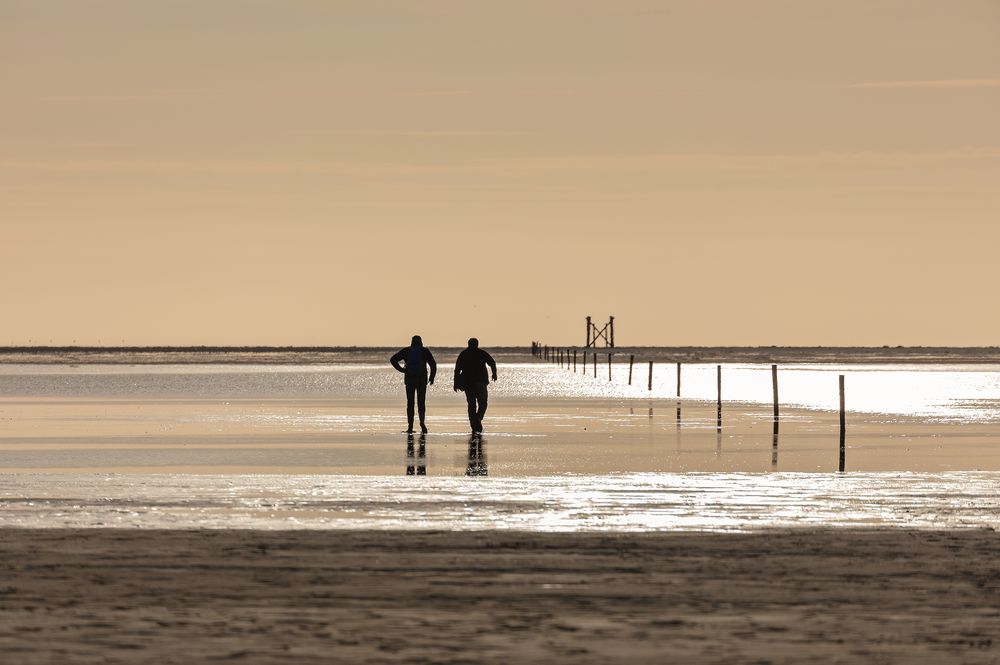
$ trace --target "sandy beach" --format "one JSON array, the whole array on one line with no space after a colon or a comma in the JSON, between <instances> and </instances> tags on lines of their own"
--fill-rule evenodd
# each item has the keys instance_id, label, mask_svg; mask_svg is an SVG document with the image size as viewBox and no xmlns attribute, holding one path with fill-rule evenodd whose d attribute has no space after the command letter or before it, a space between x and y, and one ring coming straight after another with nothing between
<instances>
[{"instance_id":1,"label":"sandy beach","mask_svg":"<svg viewBox=\"0 0 1000 665\"><path fill-rule=\"evenodd\" d=\"M462 398L449 388L432 392L431 433L420 446L403 435L398 379L384 365L300 366L7 365L0 372L0 651L10 663L330 663L663 663L998 663L1000 600L996 497L1000 486L994 367L857 369L851 393L894 412L850 412L846 474L837 474L837 414L825 408L783 407L777 448L768 403L726 400L723 429L716 431L715 403L699 398L644 398L640 388L541 365L505 364L481 441L471 447ZM789 399L826 386L839 370L823 368L786 374ZM752 390L767 368L731 368L731 391ZM946 387L940 405L909 385ZM685 384L695 394L703 377L692 369ZM890 386L895 400L883 401L882 381Z\"/></svg>"},{"instance_id":2,"label":"sandy beach","mask_svg":"<svg viewBox=\"0 0 1000 665\"><path fill-rule=\"evenodd\" d=\"M223 661L263 663L510 663L515 662L628 663L997 663L1000 625L1000 538L994 530L926 531L892 530L805 530L734 534L549 534L506 532L270 532L231 530L4 530L0 546L0 649L8 663L192 663Z\"/></svg>"}]
</instances>

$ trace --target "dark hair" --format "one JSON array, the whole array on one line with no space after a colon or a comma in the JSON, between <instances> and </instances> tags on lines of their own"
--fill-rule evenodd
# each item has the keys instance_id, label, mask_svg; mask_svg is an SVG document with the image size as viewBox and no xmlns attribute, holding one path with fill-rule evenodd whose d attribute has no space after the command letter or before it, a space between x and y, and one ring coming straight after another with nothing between
<instances>
[{"instance_id":1,"label":"dark hair","mask_svg":"<svg viewBox=\"0 0 1000 665\"><path fill-rule=\"evenodd\" d=\"M478 339L473 337L468 340L468 346L471 348L478 348L479 344L479 340Z\"/></svg>"},{"instance_id":2,"label":"dark hair","mask_svg":"<svg viewBox=\"0 0 1000 665\"><path fill-rule=\"evenodd\" d=\"M422 339L420 335L413 335L412 339L411 340L411 346L422 346Z\"/></svg>"}]
</instances>

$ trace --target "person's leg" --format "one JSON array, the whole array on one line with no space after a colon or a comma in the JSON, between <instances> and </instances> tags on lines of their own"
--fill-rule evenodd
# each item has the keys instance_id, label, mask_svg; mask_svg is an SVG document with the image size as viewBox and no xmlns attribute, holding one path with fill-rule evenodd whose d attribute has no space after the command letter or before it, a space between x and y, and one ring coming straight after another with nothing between
<instances>
[{"instance_id":1,"label":"person's leg","mask_svg":"<svg viewBox=\"0 0 1000 665\"><path fill-rule=\"evenodd\" d=\"M408 432L412 433L413 429L414 415L414 400L416 389L416 385L408 377L405 382L406 394L406 410L408 426Z\"/></svg>"},{"instance_id":2,"label":"person's leg","mask_svg":"<svg viewBox=\"0 0 1000 665\"><path fill-rule=\"evenodd\" d=\"M427 381L419 381L416 387L417 401L417 407L421 429L421 433L427 433L427 429L425 424L426 406L426 401Z\"/></svg>"},{"instance_id":3,"label":"person's leg","mask_svg":"<svg viewBox=\"0 0 1000 665\"><path fill-rule=\"evenodd\" d=\"M477 420L479 424L479 428L478 431L483 432L483 421L488 405L488 389L486 384L482 384L478 395L477 396L478 403Z\"/></svg>"},{"instance_id":4,"label":"person's leg","mask_svg":"<svg viewBox=\"0 0 1000 665\"><path fill-rule=\"evenodd\" d=\"M469 422L473 432L476 432L478 427L477 416L476 393L474 385L466 386L465 394L467 401Z\"/></svg>"}]
</instances>

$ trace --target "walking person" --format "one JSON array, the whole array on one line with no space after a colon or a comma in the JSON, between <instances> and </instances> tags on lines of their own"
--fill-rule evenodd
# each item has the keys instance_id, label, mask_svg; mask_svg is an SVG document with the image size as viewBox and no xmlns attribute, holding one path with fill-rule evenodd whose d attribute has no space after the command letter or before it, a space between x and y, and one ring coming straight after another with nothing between
<instances>
[{"instance_id":1,"label":"walking person","mask_svg":"<svg viewBox=\"0 0 1000 665\"><path fill-rule=\"evenodd\" d=\"M426 405L425 405L427 385L433 385L436 373L436 362L430 351L424 347L420 335L413 335L410 347L402 349L391 357L389 362L398 371L404 374L404 381L406 392L406 409L408 426L407 433L412 435L414 423L414 398L416 397L421 433L427 434L428 430L425 423ZM428 377L428 365L431 370Z\"/></svg>"},{"instance_id":2,"label":"walking person","mask_svg":"<svg viewBox=\"0 0 1000 665\"><path fill-rule=\"evenodd\" d=\"M487 410L489 374L487 372L487 365L491 371L493 381L497 381L497 370L495 361L490 354L479 348L479 340L471 337L468 341L468 347L460 353L456 361L454 377L454 391L463 390L467 398L469 420L473 434L483 433L483 418Z\"/></svg>"}]
</instances>

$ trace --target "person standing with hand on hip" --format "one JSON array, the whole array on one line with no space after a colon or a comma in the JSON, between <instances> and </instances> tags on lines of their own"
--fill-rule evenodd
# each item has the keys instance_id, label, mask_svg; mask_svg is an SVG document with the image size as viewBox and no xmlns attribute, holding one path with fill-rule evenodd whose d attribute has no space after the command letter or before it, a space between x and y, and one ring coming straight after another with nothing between
<instances>
[{"instance_id":1,"label":"person standing with hand on hip","mask_svg":"<svg viewBox=\"0 0 1000 665\"><path fill-rule=\"evenodd\" d=\"M492 381L497 382L497 370L495 361L490 354L479 348L479 340L471 337L468 341L468 347L460 353L456 361L453 386L455 391L463 390L466 395L470 425L474 435L483 432L483 418L487 410L489 374L487 372L487 365L491 371Z\"/></svg>"},{"instance_id":2,"label":"person standing with hand on hip","mask_svg":"<svg viewBox=\"0 0 1000 665\"><path fill-rule=\"evenodd\" d=\"M406 409L408 425L407 433L412 434L414 422L414 398L416 397L421 432L425 434L428 432L425 422L426 407L425 403L427 386L433 385L436 373L436 362L430 351L424 347L420 335L413 335L410 347L402 349L390 358L390 364L398 371L404 374L404 380L406 392ZM429 365L430 370L429 377L427 369Z\"/></svg>"}]
</instances>

